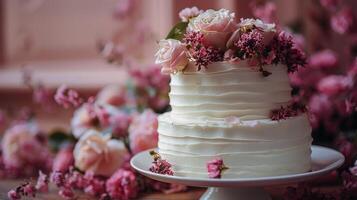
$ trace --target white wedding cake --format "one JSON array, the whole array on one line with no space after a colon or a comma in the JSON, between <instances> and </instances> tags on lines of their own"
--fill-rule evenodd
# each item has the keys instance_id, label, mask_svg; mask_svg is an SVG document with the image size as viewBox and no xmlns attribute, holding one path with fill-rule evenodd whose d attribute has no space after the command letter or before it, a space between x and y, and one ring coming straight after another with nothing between
<instances>
[{"instance_id":1,"label":"white wedding cake","mask_svg":"<svg viewBox=\"0 0 357 200\"><path fill-rule=\"evenodd\" d=\"M235 27L240 33L241 37L233 36L238 41L233 49L233 56L227 58L226 54L231 50L226 48L224 58L210 58L211 62L200 69L197 69L206 54L200 54L205 43L195 48L195 43L190 41L189 34L183 41L175 41L170 39L160 42L161 48L157 54L157 63L163 64L163 72L171 72L171 80L170 103L172 110L159 116L159 141L158 146L160 156L171 164L174 174L178 176L197 177L209 177L207 170L207 162L216 159L221 159L227 168L222 174L222 178L241 178L285 175L305 172L311 169L310 159L311 149L311 129L306 114L289 116L276 120L271 119L272 110L287 107L291 99L291 89L287 72L287 64L292 65L286 61L274 59L270 64L262 54L255 59L264 62L264 68L252 67L251 61L253 57L248 57L248 51L243 52L244 44L244 34L251 34L256 29L264 33L265 29L257 29L258 25L273 26L264 24L260 21L251 19L251 25L245 21ZM235 16L222 10L216 11L209 10L192 19L188 23L193 23L198 18L213 15L214 20L201 20L205 23L211 21L226 23ZM273 53L282 58L287 55L280 52L280 48ZM207 32L202 31L205 38ZM261 72L267 72L263 76ZM218 48L217 53L222 49Z\"/></svg>"},{"instance_id":2,"label":"white wedding cake","mask_svg":"<svg viewBox=\"0 0 357 200\"><path fill-rule=\"evenodd\" d=\"M272 176L305 172L311 169L310 163L311 129L305 114L300 116L278 121L272 121L269 117L269 111L275 108L288 103L291 98L291 89L286 71L283 66L273 66L269 68L272 73L269 77L262 77L260 73L252 70L243 64L232 64L224 63L212 63L205 71L188 71L171 75L171 82L170 103L173 111L164 114L159 117L159 152L161 156L172 164L176 176L207 177L206 162L218 157L222 158L225 164L229 169L223 173L223 178L252 177Z\"/></svg>"}]
</instances>

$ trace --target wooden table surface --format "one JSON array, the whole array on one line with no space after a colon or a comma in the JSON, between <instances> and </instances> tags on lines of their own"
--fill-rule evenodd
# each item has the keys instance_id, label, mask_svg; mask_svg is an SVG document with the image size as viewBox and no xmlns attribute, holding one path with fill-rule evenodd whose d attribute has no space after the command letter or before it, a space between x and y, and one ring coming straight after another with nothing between
<instances>
[{"instance_id":1,"label":"wooden table surface","mask_svg":"<svg viewBox=\"0 0 357 200\"><path fill-rule=\"evenodd\" d=\"M137 199L142 200L197 200L204 193L205 189L203 188L193 188L188 191L180 193L170 194L155 193L149 194L144 194ZM0 199L3 200L7 199L7 192L12 188L14 188L24 182L23 181L15 180L0 180ZM264 188L271 194L274 200L281 200L284 192L287 185L283 186L278 186ZM55 188L50 186L50 190L48 193L44 193L39 195L34 199L38 200L59 200L63 199L59 197ZM331 193L339 188L339 186L321 186L317 188L322 192ZM85 195L79 195L79 198L76 200L93 200L95 199Z\"/></svg>"}]
</instances>

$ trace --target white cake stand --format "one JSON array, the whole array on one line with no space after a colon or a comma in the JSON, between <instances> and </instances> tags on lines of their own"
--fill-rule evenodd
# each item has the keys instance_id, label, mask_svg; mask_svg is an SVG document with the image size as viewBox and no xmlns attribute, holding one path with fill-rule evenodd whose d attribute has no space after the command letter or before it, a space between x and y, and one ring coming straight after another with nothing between
<instances>
[{"instance_id":1,"label":"white cake stand","mask_svg":"<svg viewBox=\"0 0 357 200\"><path fill-rule=\"evenodd\" d=\"M148 169L150 168L152 162L152 158L149 154L149 150L136 154L131 160L131 164L133 168L143 175L156 180L169 183L184 184L184 185L202 187L209 187L200 199L205 200L271 200L270 195L264 191L264 186L278 185L295 183L310 180L324 175L332 171L342 165L344 161L344 156L340 153L331 149L319 146L312 146L312 170L309 172L297 174L270 177L254 178L217 179L201 178L187 177L163 175L150 172Z\"/></svg>"}]
</instances>

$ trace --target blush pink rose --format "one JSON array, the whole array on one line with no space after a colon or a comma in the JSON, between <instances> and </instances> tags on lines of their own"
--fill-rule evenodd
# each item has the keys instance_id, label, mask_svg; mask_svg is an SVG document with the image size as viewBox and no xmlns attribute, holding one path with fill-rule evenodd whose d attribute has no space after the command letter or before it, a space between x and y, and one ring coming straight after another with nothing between
<instances>
[{"instance_id":1,"label":"blush pink rose","mask_svg":"<svg viewBox=\"0 0 357 200\"><path fill-rule=\"evenodd\" d=\"M157 147L158 141L158 134L157 130L158 126L157 114L150 110L145 110L142 114L134 117L132 123L129 128L129 133L130 147L133 154L135 154L141 151Z\"/></svg>"},{"instance_id":2,"label":"blush pink rose","mask_svg":"<svg viewBox=\"0 0 357 200\"><path fill-rule=\"evenodd\" d=\"M184 70L188 63L188 58L186 54L186 49L185 47L180 41L172 39L168 39L166 40L162 40L158 43L160 47L157 53L155 54L156 58L155 63L158 64L162 65L162 73L168 74L169 73L176 73L176 72Z\"/></svg>"},{"instance_id":3,"label":"blush pink rose","mask_svg":"<svg viewBox=\"0 0 357 200\"><path fill-rule=\"evenodd\" d=\"M110 176L119 168L124 164L126 156L128 153L123 142L119 140L114 139L110 139L110 137L105 136L98 132L94 130L88 130L79 140L76 145L73 153L75 162L75 166L79 169L88 173L92 173L96 175Z\"/></svg>"},{"instance_id":4,"label":"blush pink rose","mask_svg":"<svg viewBox=\"0 0 357 200\"><path fill-rule=\"evenodd\" d=\"M191 20L188 25L188 31L200 32L204 34L204 41L205 45L210 46L217 48L224 49L229 38L233 32L237 29L237 25L234 21L236 15L225 9L221 9L217 11L210 9L204 12Z\"/></svg>"}]
</instances>

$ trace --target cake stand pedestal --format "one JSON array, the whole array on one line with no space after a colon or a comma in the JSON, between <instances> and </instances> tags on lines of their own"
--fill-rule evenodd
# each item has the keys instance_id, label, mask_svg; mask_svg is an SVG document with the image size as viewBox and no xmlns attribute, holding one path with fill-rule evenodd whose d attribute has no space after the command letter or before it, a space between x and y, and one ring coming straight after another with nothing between
<instances>
[{"instance_id":1,"label":"cake stand pedestal","mask_svg":"<svg viewBox=\"0 0 357 200\"><path fill-rule=\"evenodd\" d=\"M251 178L220 179L200 178L162 175L150 172L149 169L153 160L149 154L149 150L139 153L131 159L131 164L133 168L143 175L156 180L169 183L184 184L184 185L200 187L209 187L206 192L202 195L201 200L271 200L270 195L264 191L264 186L280 185L296 183L313 179L327 174L342 165L344 161L344 156L340 153L334 150L328 148L317 146L311 146L312 153L311 157L312 167L312 171L304 173L278 176L269 177Z\"/></svg>"}]
</instances>

